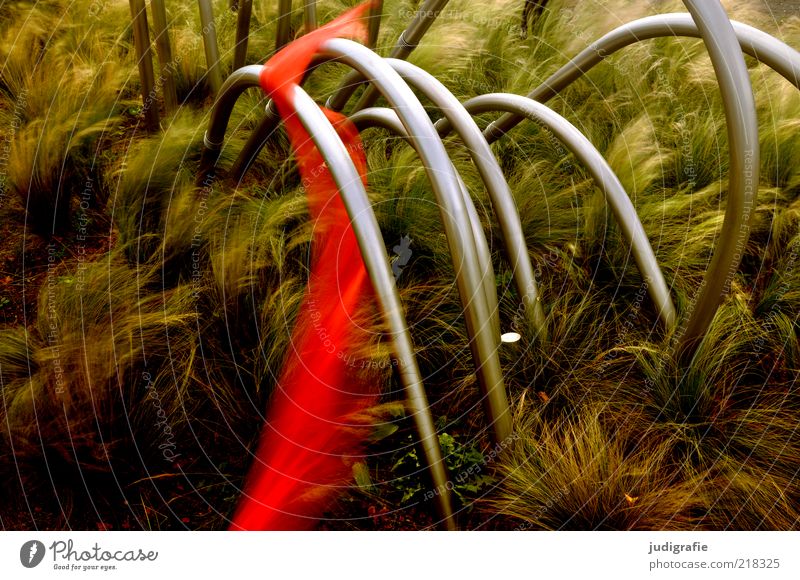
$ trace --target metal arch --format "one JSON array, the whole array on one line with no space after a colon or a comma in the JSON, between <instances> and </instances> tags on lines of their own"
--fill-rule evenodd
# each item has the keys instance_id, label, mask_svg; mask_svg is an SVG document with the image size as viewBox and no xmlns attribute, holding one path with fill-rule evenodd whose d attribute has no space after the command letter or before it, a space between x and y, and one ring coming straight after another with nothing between
<instances>
[{"instance_id":1,"label":"metal arch","mask_svg":"<svg viewBox=\"0 0 800 580\"><path fill-rule=\"evenodd\" d=\"M554 73L526 96L540 102L546 102L607 58L622 49L640 41L673 36L700 38L700 31L689 13L671 13L642 18L620 26L594 42ZM735 21L730 21L742 51L763 63L800 89L800 53L785 43L754 27ZM524 119L520 116L507 113L486 127L484 136L491 143Z\"/></svg>"},{"instance_id":2,"label":"metal arch","mask_svg":"<svg viewBox=\"0 0 800 580\"><path fill-rule=\"evenodd\" d=\"M350 120L360 132L372 128L381 128L390 131L403 139L413 148L414 144L398 117L394 110L384 107L371 107L357 112L350 116Z\"/></svg>"},{"instance_id":3,"label":"metal arch","mask_svg":"<svg viewBox=\"0 0 800 580\"><path fill-rule=\"evenodd\" d=\"M740 46L725 10L718 1L683 0L696 23L705 44L717 77L726 118L729 148L728 196L721 233L693 308L685 325L678 331L677 354L680 360L691 360L700 342L704 337L740 264L750 233L750 225L755 208L760 170L760 155L755 101L749 75Z\"/></svg>"},{"instance_id":4,"label":"metal arch","mask_svg":"<svg viewBox=\"0 0 800 580\"><path fill-rule=\"evenodd\" d=\"M476 249L480 263L486 297L489 304L497 304L497 297L495 282L495 278L491 262L491 256L479 216L474 205L469 197L469 191L460 175L456 169L456 174L469 216L470 225L476 242ZM367 108L349 118L359 131L376 127L386 129L400 137L416 151L416 142L409 136L396 113L391 108ZM497 309L493 313L493 322L496 334L500 337L499 313Z\"/></svg>"},{"instance_id":5,"label":"metal arch","mask_svg":"<svg viewBox=\"0 0 800 580\"><path fill-rule=\"evenodd\" d=\"M298 116L321 153L340 192L351 220L360 249L382 311L386 319L392 338L393 349L402 383L406 386L409 403L436 489L443 490L437 497L439 508L448 528L455 529L447 484L447 476L434 424L431 415L399 296L379 227L361 179L350 158L349 154L330 123L320 109L301 87L297 86L295 90L294 105Z\"/></svg>"},{"instance_id":6,"label":"metal arch","mask_svg":"<svg viewBox=\"0 0 800 580\"><path fill-rule=\"evenodd\" d=\"M250 65L234 72L225 82L213 107L209 127L204 136L205 148L202 165L202 177L208 174L215 163L224 142L225 133L231 113L236 101L245 89L259 85L261 65ZM459 190L468 215L471 250L481 271L481 287L488 317L483 315L480 311L474 311L476 306L462 297L467 318L474 320L490 320L498 342L500 334L498 308L494 274L487 242L478 215L462 181L458 176ZM243 171L271 133L280 124L280 118L272 108L272 100L267 106L267 115L264 121L251 135L235 164L236 174L241 177L240 170ZM425 165L428 173L440 171L456 173L447 155L444 165L439 160L432 166ZM427 151L427 144L418 144L414 138L416 150ZM462 277L456 261L455 265L457 281ZM250 153L250 145L257 145L255 153ZM480 366L478 372L481 376Z\"/></svg>"},{"instance_id":7,"label":"metal arch","mask_svg":"<svg viewBox=\"0 0 800 580\"><path fill-rule=\"evenodd\" d=\"M501 230L518 291L525 305L528 316L534 327L540 340L547 340L546 325L532 266L518 211L511 192L496 158L472 117L457 98L439 81L429 73L406 61L395 59L385 59L411 87L416 89L433 102L453 125L466 147L481 176L491 199ZM496 296L495 280L491 279L492 289Z\"/></svg>"},{"instance_id":8,"label":"metal arch","mask_svg":"<svg viewBox=\"0 0 800 580\"><path fill-rule=\"evenodd\" d=\"M204 150L201 162L201 181L203 176L213 169L223 145L226 131L234 105L243 92L249 88L260 86L260 76L262 69L262 65L248 65L234 71L225 81L218 92L212 108L208 127L204 135Z\"/></svg>"},{"instance_id":9,"label":"metal arch","mask_svg":"<svg viewBox=\"0 0 800 580\"><path fill-rule=\"evenodd\" d=\"M410 24L401 34L389 55L389 58L406 59L418 45L422 38L447 4L449 0L426 0L424 4L420 6ZM359 85L366 79L356 71L352 71L345 76L336 92L326 101L326 107L338 111L342 110ZM368 85L353 111L372 106L380 94L372 85Z\"/></svg>"},{"instance_id":10,"label":"metal arch","mask_svg":"<svg viewBox=\"0 0 800 580\"><path fill-rule=\"evenodd\" d=\"M697 0L684 0L695 25L692 29L674 15L658 18L643 19L616 29L591 45L532 92L529 96L540 101L549 99L610 54L640 39L674 35L676 31L698 35L704 40L717 76L727 122L730 161L729 168L729 192L724 221L717 245L688 319L677 332L676 352L681 359L691 359L699 343L705 335L739 265L749 237L750 223L755 205L760 169L757 120L751 84L742 53L743 50L764 61L796 86L800 62L796 53L783 43L755 29L731 22L719 2L701 2ZM493 141L516 123L519 118L508 114L487 127L484 134L489 142Z\"/></svg>"},{"instance_id":11,"label":"metal arch","mask_svg":"<svg viewBox=\"0 0 800 580\"><path fill-rule=\"evenodd\" d=\"M472 115L496 111L505 111L528 118L540 123L562 141L588 169L597 185L602 190L614 214L624 237L630 246L638 268L648 285L647 290L665 327L672 330L676 321L676 312L667 286L645 231L633 205L623 186L604 158L584 135L568 121L544 105L529 98L513 94L496 93L478 96L466 101L463 106Z\"/></svg>"},{"instance_id":12,"label":"metal arch","mask_svg":"<svg viewBox=\"0 0 800 580\"><path fill-rule=\"evenodd\" d=\"M470 229L461 227L469 217L456 175L445 149L424 109L408 86L386 61L363 45L344 39L332 39L325 42L320 49L321 54L353 67L366 77L372 79L374 85L397 112L400 119L410 136L419 143L417 148L431 182L438 202L451 253L477 374L484 393L488 412L496 440L503 441L511 434L511 417L497 350L499 343L493 332L489 309L482 287L474 238Z\"/></svg>"},{"instance_id":13,"label":"metal arch","mask_svg":"<svg viewBox=\"0 0 800 580\"><path fill-rule=\"evenodd\" d=\"M219 151L224 143L224 136L230 114L236 101L243 91L259 84L260 65L251 65L235 72L226 82L214 107L209 128L204 137L206 149L204 157L203 174L207 173L215 162ZM474 247L482 273L483 289L488 306L492 313L493 324L498 338L500 333L495 277L491 262L491 257L479 217L462 180L458 175L460 187L469 216L470 227L475 241ZM280 123L280 117L274 109L274 103L269 101L264 122L252 133L232 170L234 177L238 180L252 159L249 153L251 143L257 143L256 154L260 149L261 145L268 139L269 135Z\"/></svg>"}]
</instances>

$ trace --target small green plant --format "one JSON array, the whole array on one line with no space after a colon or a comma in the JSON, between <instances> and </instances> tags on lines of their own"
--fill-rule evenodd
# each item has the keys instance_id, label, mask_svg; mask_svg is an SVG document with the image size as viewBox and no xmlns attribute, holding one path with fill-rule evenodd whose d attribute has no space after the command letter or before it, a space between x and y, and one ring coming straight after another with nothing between
<instances>
[{"instance_id":1,"label":"small green plant","mask_svg":"<svg viewBox=\"0 0 800 580\"><path fill-rule=\"evenodd\" d=\"M494 478L488 473L490 468L486 458L476 446L463 444L450 434L442 431L438 437L444 460L449 473L451 485L446 486L464 506L469 506L479 492L494 482ZM429 500L447 490L432 490L426 479L426 471L420 460L419 455L411 435L409 435L401 452L396 455L391 469L396 477L390 484L401 494L400 503L404 505Z\"/></svg>"}]
</instances>

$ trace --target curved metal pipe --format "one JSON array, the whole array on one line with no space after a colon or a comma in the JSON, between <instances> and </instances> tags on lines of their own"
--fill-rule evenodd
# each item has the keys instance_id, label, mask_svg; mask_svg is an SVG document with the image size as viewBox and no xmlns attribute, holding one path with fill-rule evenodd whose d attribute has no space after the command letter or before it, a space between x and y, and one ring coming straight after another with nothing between
<instances>
[{"instance_id":1,"label":"curved metal pipe","mask_svg":"<svg viewBox=\"0 0 800 580\"><path fill-rule=\"evenodd\" d=\"M488 304L497 304L497 296L495 284L495 278L488 245L477 210L471 201L467 186L456 169L456 174L469 216L470 225L476 242L476 251L478 255L484 284L484 290ZM359 131L376 127L386 129L400 137L418 153L415 141L409 136L396 113L392 109L384 108L369 108L358 112L350 118ZM500 336L499 313L496 308L493 314L493 322L497 336Z\"/></svg>"},{"instance_id":2,"label":"curved metal pipe","mask_svg":"<svg viewBox=\"0 0 800 580\"><path fill-rule=\"evenodd\" d=\"M276 44L275 51L277 52L287 44L291 39L291 24L292 4L291 0L279 0L278 5L278 11L276 37Z\"/></svg>"},{"instance_id":3,"label":"curved metal pipe","mask_svg":"<svg viewBox=\"0 0 800 580\"><path fill-rule=\"evenodd\" d=\"M316 8L316 0L304 0L304 31L306 34L318 28L318 20Z\"/></svg>"},{"instance_id":4,"label":"curved metal pipe","mask_svg":"<svg viewBox=\"0 0 800 580\"><path fill-rule=\"evenodd\" d=\"M234 71L225 81L219 91L212 107L208 128L204 136L204 144L207 150L218 152L224 143L225 132L234 106L237 100L246 89L260 86L260 76L263 65L248 65Z\"/></svg>"},{"instance_id":5,"label":"curved metal pipe","mask_svg":"<svg viewBox=\"0 0 800 580\"><path fill-rule=\"evenodd\" d=\"M246 63L246 59L252 9L252 0L238 0L237 13L236 45L234 51L234 70L243 67Z\"/></svg>"},{"instance_id":6,"label":"curved metal pipe","mask_svg":"<svg viewBox=\"0 0 800 580\"><path fill-rule=\"evenodd\" d=\"M321 110L299 85L295 88L294 105L299 118L322 155L341 194L356 235L360 249L381 309L391 333L394 353L402 384L406 387L408 402L421 438L421 442L436 489L447 490L447 476L434 424L431 415L399 296L379 227L361 179L351 160L346 148ZM454 529L449 494L443 493L438 496L439 508L448 528Z\"/></svg>"},{"instance_id":7,"label":"curved metal pipe","mask_svg":"<svg viewBox=\"0 0 800 580\"><path fill-rule=\"evenodd\" d=\"M234 71L225 81L217 94L215 101L212 107L208 127L204 135L204 149L201 157L199 175L197 179L197 183L204 183L215 177L215 166L224 142L225 134L233 108L237 100L246 89L260 86L260 75L263 65L248 65Z\"/></svg>"},{"instance_id":8,"label":"curved metal pipe","mask_svg":"<svg viewBox=\"0 0 800 580\"><path fill-rule=\"evenodd\" d=\"M502 372L497 351L499 345L492 328L489 305L485 301L472 230L463 226L469 217L456 175L445 149L424 109L408 86L386 61L363 45L344 39L330 39L323 44L320 51L324 56L331 57L358 70L362 75L373 80L374 85L396 111L408 133L418 143L417 147L436 196L450 249L470 340L470 344L480 384L484 391L487 409L497 441L504 441L511 433L511 420Z\"/></svg>"},{"instance_id":9,"label":"curved metal pipe","mask_svg":"<svg viewBox=\"0 0 800 580\"><path fill-rule=\"evenodd\" d=\"M671 13L642 18L618 27L591 44L527 95L531 99L541 102L546 102L605 59L621 49L641 41L658 38L680 36L700 38L700 31L689 13ZM800 53L781 41L755 28L736 21L730 21L741 50L768 66L800 89ZM491 143L524 119L518 115L506 114L487 126L484 132L486 139ZM441 131L447 124L436 125Z\"/></svg>"},{"instance_id":10,"label":"curved metal pipe","mask_svg":"<svg viewBox=\"0 0 800 580\"><path fill-rule=\"evenodd\" d=\"M624 188L604 158L584 135L568 121L544 105L526 97L512 94L486 94L467 100L463 106L472 115L496 111L505 111L531 119L543 125L565 144L587 168L611 207L624 237L630 246L638 268L647 284L648 292L664 325L669 329L674 327L676 320L676 312L667 286L647 236L631 201Z\"/></svg>"},{"instance_id":11,"label":"curved metal pipe","mask_svg":"<svg viewBox=\"0 0 800 580\"><path fill-rule=\"evenodd\" d=\"M489 194L501 231L516 285L529 319L532 323L540 340L547 339L545 320L521 222L512 194L497 160L472 117L457 98L439 81L430 74L416 66L405 61L396 59L385 59L408 84L433 102L453 125L466 147L479 172ZM490 280L496 300L495 279Z\"/></svg>"},{"instance_id":12,"label":"curved metal pipe","mask_svg":"<svg viewBox=\"0 0 800 580\"><path fill-rule=\"evenodd\" d=\"M422 38L436 19L449 0L427 0L418 9L409 25L401 34L389 55L389 58L406 59L418 45ZM355 71L351 71L344 78L336 92L327 100L326 107L338 111L342 110L359 85L364 81L364 76ZM372 106L380 94L376 89L369 85L355 107L353 111Z\"/></svg>"},{"instance_id":13,"label":"curved metal pipe","mask_svg":"<svg viewBox=\"0 0 800 580\"><path fill-rule=\"evenodd\" d=\"M728 195L722 229L697 298L693 300L694 306L685 325L678 331L677 354L680 360L690 360L707 331L739 266L748 241L759 181L760 157L755 101L746 64L733 28L722 5L717 1L683 0L696 23L705 44L717 77L726 117L729 148Z\"/></svg>"},{"instance_id":14,"label":"curved metal pipe","mask_svg":"<svg viewBox=\"0 0 800 580\"><path fill-rule=\"evenodd\" d=\"M210 0L198 0L199 6L205 54L207 65L207 74L211 88L214 93L218 93L222 84L222 76L219 68L220 62L216 32L216 28L213 16L212 6Z\"/></svg>"}]
</instances>

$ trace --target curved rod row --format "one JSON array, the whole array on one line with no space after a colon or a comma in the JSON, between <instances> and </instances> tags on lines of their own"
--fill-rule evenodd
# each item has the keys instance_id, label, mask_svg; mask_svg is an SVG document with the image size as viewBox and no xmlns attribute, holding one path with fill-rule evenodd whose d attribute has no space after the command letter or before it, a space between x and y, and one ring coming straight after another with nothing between
<instances>
[{"instance_id":1,"label":"curved rod row","mask_svg":"<svg viewBox=\"0 0 800 580\"><path fill-rule=\"evenodd\" d=\"M226 80L213 107L209 127L204 136L205 149L202 166L204 175L211 171L223 145L225 133L235 102L247 88L257 86L261 65L249 65L232 73ZM473 311L475 305L465 301L465 310L468 319L478 321L489 320L498 342L500 337L499 314L494 274L487 242L471 197L462 198L467 187L461 182L458 188L472 224L468 235L471 248L481 272L481 283L483 290L483 299L486 303L487 317L480 311ZM250 161L280 122L280 117L271 110L271 100L268 105L265 119L252 134L236 162L237 175L242 167L246 168ZM455 170L447 155L444 165L433 152L429 157L437 159L435 166L425 165L429 174L439 170L455 174ZM258 148L254 154L249 153L250 144L257 144ZM457 277L461 277L458 263L454 263ZM421 143L418 147L427 150L427 145ZM375 55L380 62L384 61ZM375 54L366 49L369 54Z\"/></svg>"},{"instance_id":2,"label":"curved rod row","mask_svg":"<svg viewBox=\"0 0 800 580\"><path fill-rule=\"evenodd\" d=\"M623 236L629 245L639 270L647 285L647 290L665 327L672 330L676 321L676 312L667 286L648 238L634 207L623 186L604 158L584 135L568 121L544 105L529 98L513 94L496 93L478 96L465 102L464 107L470 114L477 115L488 112L504 111L533 120L552 132L588 169L597 185L602 191L614 214Z\"/></svg>"},{"instance_id":3,"label":"curved rod row","mask_svg":"<svg viewBox=\"0 0 800 580\"><path fill-rule=\"evenodd\" d=\"M234 51L234 70L245 66L249 36L250 25L252 12L252 0L238 0L236 39Z\"/></svg>"},{"instance_id":4,"label":"curved rod row","mask_svg":"<svg viewBox=\"0 0 800 580\"><path fill-rule=\"evenodd\" d=\"M476 241L476 249L480 262L480 268L483 276L484 288L489 304L497 304L497 298L494 275L491 263L491 256L479 216L474 205L470 200L468 190L460 175L456 169L456 173L469 215L470 226ZM388 108L367 108L349 118L360 132L370 128L383 128L400 137L416 151L416 143L408 134L394 111ZM493 318L496 334L500 336L499 313L495 310Z\"/></svg>"},{"instance_id":5,"label":"curved rod row","mask_svg":"<svg viewBox=\"0 0 800 580\"><path fill-rule=\"evenodd\" d=\"M279 0L278 5L278 10L275 52L278 51L291 41L291 24L292 4L291 0Z\"/></svg>"},{"instance_id":6,"label":"curved rod row","mask_svg":"<svg viewBox=\"0 0 800 580\"><path fill-rule=\"evenodd\" d=\"M546 101L614 52L643 39L677 35L704 36L712 41L707 43L719 82L727 119L730 147L729 194L723 226L713 257L687 320L678 333L677 353L683 358L690 358L705 335L741 259L741 255L749 236L751 216L755 201L760 168L755 107L749 77L741 52L745 52L767 64L799 88L800 55L786 44L754 28L728 20L721 6L714 2L690 6L700 19L709 18L707 11L712 11L710 25L698 26L693 18L690 26L686 14L671 14L641 19L615 29L591 45L530 93L529 97L542 102ZM483 134L491 143L521 120L520 116L505 115L487 127ZM438 123L440 133L447 134L447 121Z\"/></svg>"},{"instance_id":7,"label":"curved rod row","mask_svg":"<svg viewBox=\"0 0 800 580\"><path fill-rule=\"evenodd\" d=\"M518 211L510 189L497 160L472 117L457 98L439 81L429 73L406 61L395 59L385 59L411 87L419 91L435 105L453 125L466 147L482 178L490 197L499 224L519 295L526 307L527 314L540 340L547 339L545 320L530 258ZM495 280L491 279L492 291L496 294Z\"/></svg>"},{"instance_id":8,"label":"curved rod row","mask_svg":"<svg viewBox=\"0 0 800 580\"><path fill-rule=\"evenodd\" d=\"M700 31L689 13L671 13L642 18L618 27L591 44L526 96L540 102L545 102L562 91L573 82L590 71L595 66L621 49L641 41L672 36L700 38ZM731 22L741 50L769 67L800 89L800 53L780 40L758 29L736 21ZM484 132L486 139L491 143L524 119L519 116L507 113L486 127Z\"/></svg>"},{"instance_id":9,"label":"curved rod row","mask_svg":"<svg viewBox=\"0 0 800 580\"><path fill-rule=\"evenodd\" d=\"M518 291L526 307L526 313L541 340L546 340L547 335L544 316L518 212L510 190L495 158L477 126L458 100L437 80L429 74L415 66L397 59L385 59L388 63L404 77L407 82L422 92L442 110L447 117L453 119L488 190L499 221ZM231 177L238 181L281 121L268 106L266 115L256 130L252 132L231 170ZM484 273L484 284L488 286L486 290L490 304L497 304L497 292L493 275L486 279L487 266L483 258L481 268ZM485 235L481 228L477 245L479 254L488 253L488 247L484 251ZM496 332L499 336L499 316L496 310L491 313ZM470 208L471 213L475 212L474 208ZM469 200L468 207L473 205Z\"/></svg>"},{"instance_id":10,"label":"curved rod row","mask_svg":"<svg viewBox=\"0 0 800 580\"><path fill-rule=\"evenodd\" d=\"M367 78L373 79L373 83L397 113L407 132L418 143L417 149L430 180L437 200L450 250L478 379L484 393L487 410L497 442L504 441L511 433L511 420L503 376L498 355L499 340L493 332L490 306L486 302L482 286L479 261L475 251L475 241L470 228L463 228L469 217L455 171L445 149L423 107L409 87L385 60L364 46L352 41L343 39L330 39L321 46L320 53L326 57L331 57L358 70Z\"/></svg>"},{"instance_id":11,"label":"curved rod row","mask_svg":"<svg viewBox=\"0 0 800 580\"><path fill-rule=\"evenodd\" d=\"M409 405L413 414L436 489L446 490L448 481L435 428L430 412L396 284L391 270L380 230L362 181L350 158L349 154L330 123L315 102L299 86L295 89L294 106L299 118L322 155L340 192L351 220L358 243L374 289L391 334L394 353L402 383L406 386ZM449 494L443 493L438 498L440 511L449 528L454 528Z\"/></svg>"},{"instance_id":12,"label":"curved rod row","mask_svg":"<svg viewBox=\"0 0 800 580\"><path fill-rule=\"evenodd\" d=\"M207 74L211 88L214 94L218 93L222 84L222 75L220 71L220 61L216 30L211 2L211 0L198 0L205 54L207 66Z\"/></svg>"},{"instance_id":13,"label":"curved rod row","mask_svg":"<svg viewBox=\"0 0 800 580\"><path fill-rule=\"evenodd\" d=\"M446 485L447 477L441 458L441 451L413 349L411 340L381 235L359 176L345 150L345 162L337 162L328 145L317 143L339 188L350 216L360 215L360 221L353 221L353 227L390 333L400 379L408 397L408 403L421 439L425 458L436 486L442 493L437 496L438 508L448 527L453 527L450 497ZM225 132L235 100L248 88L260 86L261 65L249 65L236 71L227 79L213 107L208 129L204 137L205 148L204 171L213 167L222 145ZM294 101L298 114L308 109L305 92L298 92ZM355 178L341 179L342 168L336 163L342 163L345 171L352 168ZM315 123L324 129L331 125L320 111L324 122ZM345 149L334 130L333 135L341 148ZM317 139L322 137L309 128L309 133ZM307 119L309 115L316 115L312 112L301 118ZM381 256L379 261L376 257L376 251Z\"/></svg>"},{"instance_id":14,"label":"curved rod row","mask_svg":"<svg viewBox=\"0 0 800 580\"><path fill-rule=\"evenodd\" d=\"M406 59L418 45L422 38L447 4L449 0L427 0L418 9L409 25L401 34L389 55L389 58ZM338 111L342 110L359 85L364 81L364 76L356 71L352 71L345 76L336 92L326 101L326 107ZM369 84L353 111L372 106L379 96L379 92Z\"/></svg>"},{"instance_id":15,"label":"curved rod row","mask_svg":"<svg viewBox=\"0 0 800 580\"><path fill-rule=\"evenodd\" d=\"M511 420L502 372L497 351L499 343L492 324L491 313L497 306L487 304L480 273L480 262L472 229L462 227L469 218L464 198L451 162L423 107L403 80L381 57L362 45L344 39L333 39L323 45L322 58L334 58L356 69L369 78L375 79L376 86L398 112L401 120L409 133L419 143L417 147L437 198L450 249L478 378L486 398L487 409L497 441L503 441L511 434ZM223 143L225 130L235 101L247 87L256 85L260 65L250 65L231 74L215 104L204 140L206 147L203 163L204 172L214 165Z\"/></svg>"},{"instance_id":16,"label":"curved rod row","mask_svg":"<svg viewBox=\"0 0 800 580\"><path fill-rule=\"evenodd\" d=\"M697 25L716 73L726 118L729 149L728 191L724 219L717 243L697 296L692 298L693 307L689 308L688 320L677 332L676 352L679 360L690 361L704 337L738 270L750 235L750 225L754 214L760 173L760 154L755 101L749 75L740 46L727 14L719 1L683 0Z\"/></svg>"}]
</instances>

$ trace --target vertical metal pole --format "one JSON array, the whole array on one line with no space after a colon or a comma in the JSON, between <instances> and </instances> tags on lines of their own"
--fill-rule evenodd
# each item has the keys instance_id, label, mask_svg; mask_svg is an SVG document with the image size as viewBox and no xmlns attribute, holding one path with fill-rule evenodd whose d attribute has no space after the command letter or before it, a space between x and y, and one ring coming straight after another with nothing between
<instances>
[{"instance_id":1,"label":"vertical metal pole","mask_svg":"<svg viewBox=\"0 0 800 580\"><path fill-rule=\"evenodd\" d=\"M239 0L237 19L236 42L234 52L234 69L240 68L246 64L247 49L249 37L250 24L252 11L252 0Z\"/></svg>"},{"instance_id":2,"label":"vertical metal pole","mask_svg":"<svg viewBox=\"0 0 800 580\"><path fill-rule=\"evenodd\" d=\"M727 123L729 149L728 196L722 230L701 288L682 333L678 333L677 353L682 360L690 361L705 334L738 269L749 238L751 221L754 215L760 168L760 157L756 111L750 78L742 52L731 23L722 5L716 0L683 0L696 23L707 49L718 80Z\"/></svg>"},{"instance_id":3,"label":"vertical metal pole","mask_svg":"<svg viewBox=\"0 0 800 580\"><path fill-rule=\"evenodd\" d=\"M316 7L316 0L304 0L304 32L308 33L318 28L318 21Z\"/></svg>"},{"instance_id":4,"label":"vertical metal pole","mask_svg":"<svg viewBox=\"0 0 800 580\"><path fill-rule=\"evenodd\" d=\"M145 4L144 0L130 0L130 6L132 18L135 48L138 64L146 127L151 131L158 131L160 124L158 105L156 97L153 67Z\"/></svg>"},{"instance_id":5,"label":"vertical metal pole","mask_svg":"<svg viewBox=\"0 0 800 580\"><path fill-rule=\"evenodd\" d=\"M282 48L290 41L292 4L291 0L279 0L278 5L278 12L276 38L276 52Z\"/></svg>"},{"instance_id":6,"label":"vertical metal pole","mask_svg":"<svg viewBox=\"0 0 800 580\"><path fill-rule=\"evenodd\" d=\"M166 10L163 0L150 0L153 14L153 24L156 46L159 58L161 74L161 81L166 113L171 113L177 110L178 106L177 94L174 76L174 66L168 30Z\"/></svg>"},{"instance_id":7,"label":"vertical metal pole","mask_svg":"<svg viewBox=\"0 0 800 580\"><path fill-rule=\"evenodd\" d=\"M222 84L222 76L219 68L220 63L215 24L214 21L211 0L198 0L199 5L203 39L207 66L207 74L210 86L214 94L218 92Z\"/></svg>"},{"instance_id":8,"label":"vertical metal pole","mask_svg":"<svg viewBox=\"0 0 800 580\"><path fill-rule=\"evenodd\" d=\"M368 41L367 45L371 48L376 48L378 40L383 9L383 0L374 0L370 11Z\"/></svg>"}]
</instances>

